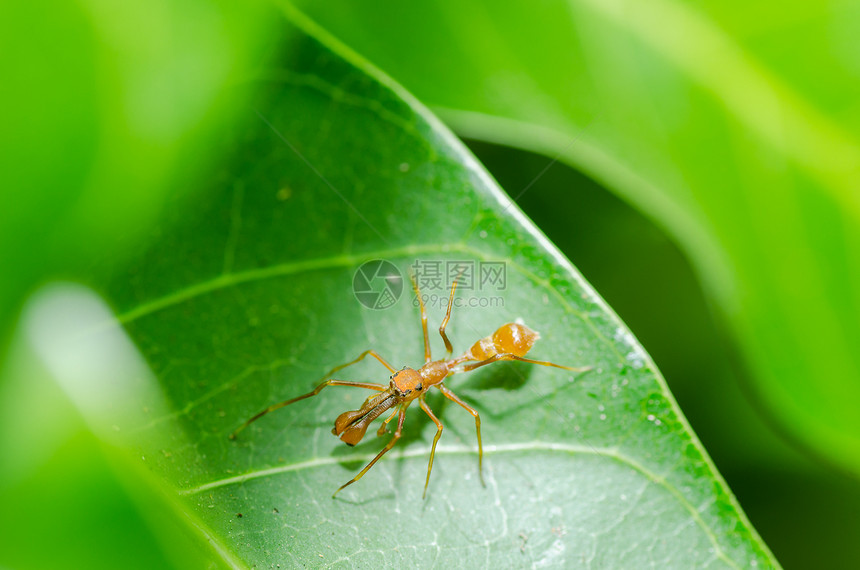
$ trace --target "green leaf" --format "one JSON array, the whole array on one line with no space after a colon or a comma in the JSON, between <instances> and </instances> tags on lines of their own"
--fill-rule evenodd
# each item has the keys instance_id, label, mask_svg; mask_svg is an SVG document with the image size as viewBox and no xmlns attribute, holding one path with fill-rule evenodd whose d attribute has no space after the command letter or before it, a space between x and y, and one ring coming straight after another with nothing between
<instances>
[{"instance_id":1,"label":"green leaf","mask_svg":"<svg viewBox=\"0 0 860 570\"><path fill-rule=\"evenodd\" d=\"M173 204L146 247L121 257L135 261L120 271L106 258L105 280L92 283L116 311L123 330L105 325L100 304L78 288L54 289L33 309L31 336L98 432L115 445L132 445L131 460L171 497L178 510L230 565L440 566L591 565L603 567L740 567L776 565L691 432L647 354L569 262L531 224L453 136L399 87L291 12L311 33L289 26L275 65L255 79L257 97L241 127L224 139L225 154L204 192ZM502 263L506 281L462 286L447 330L458 353L505 322L521 319L543 335L529 356L594 369L581 374L520 363L501 363L451 378L447 386L481 412L486 487L479 480L474 418L435 392L427 401L445 425L425 501L421 497L435 427L416 405L410 408L402 440L363 479L331 498L384 444L371 433L356 448L347 448L328 432L336 415L359 406L368 394L361 389L337 387L264 417L231 441L227 436L261 408L312 390L325 371L373 347L397 367L420 364L424 355L418 311L407 288L393 306L380 311L361 306L353 292L353 276L364 261L390 260L404 276L413 265ZM388 372L371 360L337 373L344 380L387 382ZM68 322L96 322L89 339L71 347L54 338ZM443 317L447 286L425 283L432 332ZM86 370L88 351L102 352L104 370ZM430 340L436 358L445 352L435 332Z\"/></svg>"},{"instance_id":2,"label":"green leaf","mask_svg":"<svg viewBox=\"0 0 860 570\"><path fill-rule=\"evenodd\" d=\"M120 243L132 242L154 224L168 196L187 190L213 158L204 151L213 134L230 122L233 110L220 95L256 62L269 34L267 20L273 11L264 4L191 0L182 3L92 2L4 3L0 10L0 71L7 89L0 90L0 106L8 111L5 126L0 131L0 167L5 179L0 195L0 265L8 269L0 283L0 338L9 333L24 298L38 285L57 276L82 275L93 256L119 250Z\"/></svg>"},{"instance_id":3,"label":"green leaf","mask_svg":"<svg viewBox=\"0 0 860 570\"><path fill-rule=\"evenodd\" d=\"M852 39L860 28L860 13L853 4L761 3L754 9L717 2L690 4L673 0L654 2L545 2L537 6L516 3L438 2L406 7L391 1L358 6L349 2L307 7L327 28L380 65L467 136L521 147L557 156L592 176L664 225L686 252L731 328L756 382L755 390L784 431L842 467L860 472L859 362L855 347L860 345L860 318L854 281L860 272L860 194L857 183L860 146L857 106L860 60ZM570 207L568 198L558 197L558 207Z\"/></svg>"}]
</instances>

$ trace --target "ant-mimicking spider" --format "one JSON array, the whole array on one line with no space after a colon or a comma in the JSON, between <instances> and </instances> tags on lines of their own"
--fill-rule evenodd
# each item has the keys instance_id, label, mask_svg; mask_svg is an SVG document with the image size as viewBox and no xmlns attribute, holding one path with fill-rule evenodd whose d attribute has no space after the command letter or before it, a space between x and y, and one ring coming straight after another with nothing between
<instances>
[{"instance_id":1,"label":"ant-mimicking spider","mask_svg":"<svg viewBox=\"0 0 860 570\"><path fill-rule=\"evenodd\" d=\"M498 361L514 360L578 372L588 371L591 367L574 368L549 362L524 358L539 337L538 333L523 324L509 323L501 326L492 334L477 341L461 356L451 359L453 347L445 331L451 315L457 279L452 284L446 313L439 330L446 349L446 359L432 360L427 325L427 315L417 282L412 275L412 282L420 309L424 342L425 364L418 370L407 367L397 371L373 349L363 352L354 360L329 370L327 377L370 356L376 359L392 373L388 385L330 379L323 382L309 393L272 405L253 416L230 435L231 439L253 422L273 411L318 394L327 386L348 386L375 390L378 394L370 396L358 410L344 412L337 417L332 433L351 447L360 442L372 421L393 407L393 413L384 421L376 434L380 437L386 433L388 423L397 417L397 427L392 438L378 454L353 478L336 490L332 497L343 489L359 480L400 439L407 409L414 399L438 428L431 449L423 496L425 497L437 445L444 427L426 403L425 396L429 389L435 386L449 399L461 406L475 418L479 457L479 475L483 486L482 463L481 421L478 411L462 400L443 384L443 380L454 374L470 371Z\"/></svg>"}]
</instances>

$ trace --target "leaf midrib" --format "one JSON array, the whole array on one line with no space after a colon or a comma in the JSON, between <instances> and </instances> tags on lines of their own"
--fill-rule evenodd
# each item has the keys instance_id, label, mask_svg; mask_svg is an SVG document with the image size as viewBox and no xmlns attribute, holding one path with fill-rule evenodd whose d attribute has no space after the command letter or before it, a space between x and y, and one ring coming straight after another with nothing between
<instances>
[{"instance_id":1,"label":"leaf midrib","mask_svg":"<svg viewBox=\"0 0 860 570\"><path fill-rule=\"evenodd\" d=\"M446 252L469 253L482 258L485 254L461 243L427 245L423 244L352 254L341 254L336 256L304 260L279 264L237 272L223 273L211 279L199 282L166 295L141 304L117 316L116 320L122 324L127 324L135 320L178 304L194 297L239 284L247 282L291 275L314 270L350 267L368 259Z\"/></svg>"}]
</instances>

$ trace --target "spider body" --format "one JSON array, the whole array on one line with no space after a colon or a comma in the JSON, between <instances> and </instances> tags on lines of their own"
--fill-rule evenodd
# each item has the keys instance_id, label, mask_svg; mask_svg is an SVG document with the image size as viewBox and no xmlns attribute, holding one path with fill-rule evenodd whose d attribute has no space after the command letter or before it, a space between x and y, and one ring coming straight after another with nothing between
<instances>
[{"instance_id":1,"label":"spider body","mask_svg":"<svg viewBox=\"0 0 860 570\"><path fill-rule=\"evenodd\" d=\"M340 487L333 495L360 479L400 438L407 408L415 400L438 428L431 449L424 491L425 497L436 448L443 426L424 400L428 390L435 386L448 398L462 407L475 418L479 457L479 474L483 485L482 466L481 422L479 413L445 386L443 382L450 375L475 369L500 360L514 360L575 371L584 371L590 368L574 368L543 361L524 358L540 335L521 323L508 323L501 326L492 334L477 341L459 357L450 359L453 349L445 331L451 313L457 282L452 283L446 314L439 329L447 351L446 359L432 360L427 327L427 316L418 286L413 277L413 287L419 302L425 350L425 364L419 369L407 367L396 370L372 349L364 352L352 361L332 369L327 376L358 362L371 355L391 372L389 385L328 379L311 392L268 407L251 418L230 435L231 439L253 422L272 411L316 395L326 386L351 386L377 391L367 399L358 410L342 412L336 419L332 433L352 447L361 441L371 423L393 407L393 412L385 419L377 432L378 437L385 434L388 423L397 417L397 427L391 440L355 477Z\"/></svg>"}]
</instances>

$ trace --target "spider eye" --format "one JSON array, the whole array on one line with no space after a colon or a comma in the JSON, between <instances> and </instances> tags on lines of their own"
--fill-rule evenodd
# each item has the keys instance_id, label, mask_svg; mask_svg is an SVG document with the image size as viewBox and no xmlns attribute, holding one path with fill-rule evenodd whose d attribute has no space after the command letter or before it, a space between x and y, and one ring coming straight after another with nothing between
<instances>
[{"instance_id":1,"label":"spider eye","mask_svg":"<svg viewBox=\"0 0 860 570\"><path fill-rule=\"evenodd\" d=\"M423 385L419 383L416 387L417 390L419 391L423 390Z\"/></svg>"}]
</instances>

